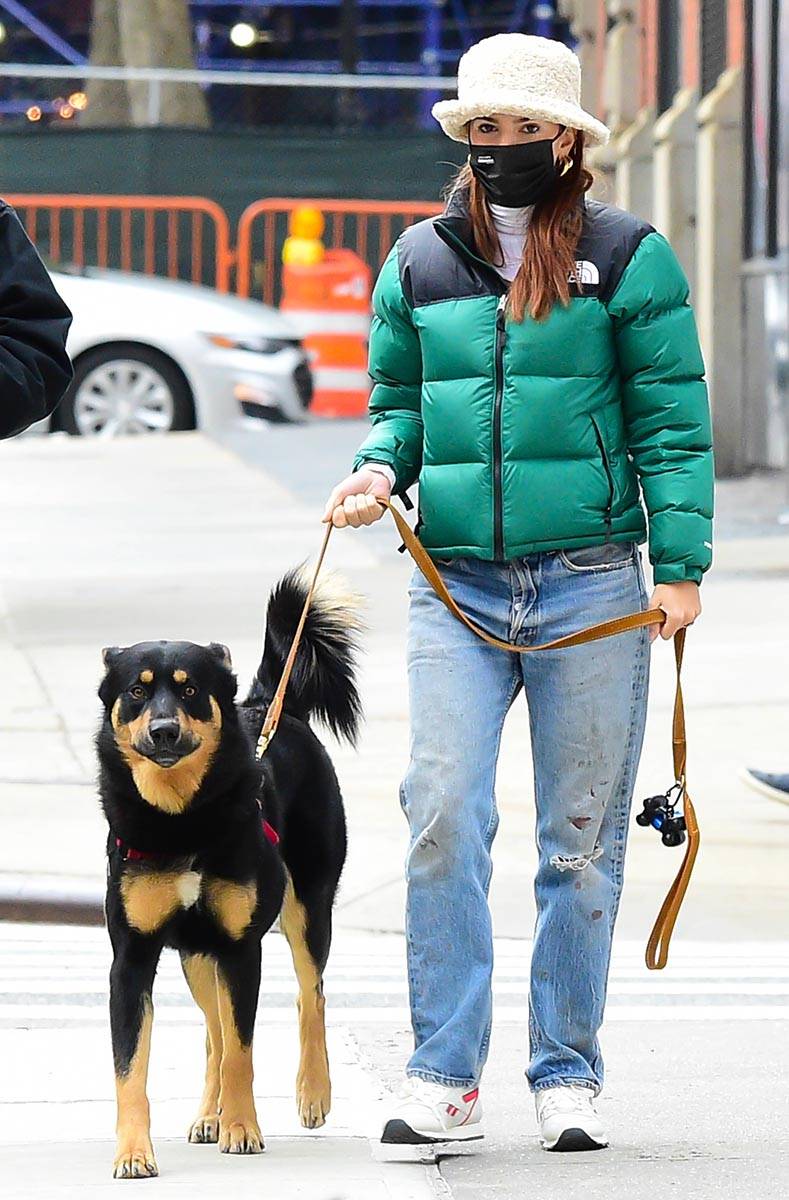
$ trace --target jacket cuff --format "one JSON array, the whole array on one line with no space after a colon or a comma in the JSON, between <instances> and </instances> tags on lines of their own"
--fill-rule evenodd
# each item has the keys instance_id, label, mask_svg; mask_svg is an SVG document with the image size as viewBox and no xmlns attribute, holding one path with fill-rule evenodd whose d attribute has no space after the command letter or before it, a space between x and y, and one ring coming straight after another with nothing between
<instances>
[{"instance_id":1,"label":"jacket cuff","mask_svg":"<svg viewBox=\"0 0 789 1200\"><path fill-rule=\"evenodd\" d=\"M366 453L357 454L352 465L352 471L355 472L366 466L373 466L379 469L383 469L391 473L393 481L393 491L397 481L397 470L395 464L386 452L378 450L365 454Z\"/></svg>"},{"instance_id":2,"label":"jacket cuff","mask_svg":"<svg viewBox=\"0 0 789 1200\"><path fill-rule=\"evenodd\" d=\"M697 585L701 583L703 575L701 568L680 563L678 564L654 564L653 569L653 579L655 585L682 582L693 582Z\"/></svg>"}]
</instances>

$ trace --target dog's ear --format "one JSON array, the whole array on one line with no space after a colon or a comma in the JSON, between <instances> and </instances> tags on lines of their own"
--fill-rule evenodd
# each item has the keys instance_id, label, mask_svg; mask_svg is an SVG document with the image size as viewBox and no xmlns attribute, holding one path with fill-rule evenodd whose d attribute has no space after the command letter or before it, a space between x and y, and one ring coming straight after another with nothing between
<instances>
[{"instance_id":1,"label":"dog's ear","mask_svg":"<svg viewBox=\"0 0 789 1200\"><path fill-rule=\"evenodd\" d=\"M112 647L104 647L101 652L105 670L109 671L122 651L120 647L114 646Z\"/></svg>"},{"instance_id":2,"label":"dog's ear","mask_svg":"<svg viewBox=\"0 0 789 1200\"><path fill-rule=\"evenodd\" d=\"M110 700L109 683L109 675L119 658L120 658L121 650L120 646L106 646L102 651L102 661L104 665L104 676L98 688L98 695L104 707L108 709Z\"/></svg>"},{"instance_id":3,"label":"dog's ear","mask_svg":"<svg viewBox=\"0 0 789 1200\"><path fill-rule=\"evenodd\" d=\"M98 691L99 698L104 705L108 708L111 697L109 688L110 680L110 673L122 652L122 648L116 646L102 648L102 658L105 669L105 674L100 684Z\"/></svg>"},{"instance_id":4,"label":"dog's ear","mask_svg":"<svg viewBox=\"0 0 789 1200\"><path fill-rule=\"evenodd\" d=\"M232 671L232 662L229 648L223 644L212 642L207 648L212 655L228 670Z\"/></svg>"}]
</instances>

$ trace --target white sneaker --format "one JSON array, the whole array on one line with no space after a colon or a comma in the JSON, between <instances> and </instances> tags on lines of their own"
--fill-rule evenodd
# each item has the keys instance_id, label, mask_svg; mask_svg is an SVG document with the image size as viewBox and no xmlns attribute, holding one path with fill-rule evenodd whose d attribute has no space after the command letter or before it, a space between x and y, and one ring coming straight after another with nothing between
<instances>
[{"instance_id":1,"label":"white sneaker","mask_svg":"<svg viewBox=\"0 0 789 1200\"><path fill-rule=\"evenodd\" d=\"M410 1076L405 1081L390 1115L385 1124L381 1140L381 1149L388 1150L427 1147L442 1143L462 1143L483 1138L482 1110L478 1087L468 1089L448 1087Z\"/></svg>"},{"instance_id":2,"label":"white sneaker","mask_svg":"<svg viewBox=\"0 0 789 1200\"><path fill-rule=\"evenodd\" d=\"M608 1142L604 1126L594 1104L594 1094L591 1088L580 1085L567 1085L537 1090L535 1094L536 1110L542 1148L551 1151L575 1151L598 1150L606 1147Z\"/></svg>"}]
</instances>

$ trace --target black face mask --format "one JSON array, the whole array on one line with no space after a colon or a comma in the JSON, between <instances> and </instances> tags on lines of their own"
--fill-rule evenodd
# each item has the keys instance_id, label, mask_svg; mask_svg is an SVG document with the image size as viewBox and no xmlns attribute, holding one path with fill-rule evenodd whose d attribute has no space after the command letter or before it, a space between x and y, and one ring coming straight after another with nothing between
<instances>
[{"instance_id":1,"label":"black face mask","mask_svg":"<svg viewBox=\"0 0 789 1200\"><path fill-rule=\"evenodd\" d=\"M472 172L482 186L489 200L506 207L520 207L534 204L548 194L556 182L557 168L553 154L553 143L563 133L562 129L555 137L536 141L505 145L472 145L469 137L469 159Z\"/></svg>"}]
</instances>

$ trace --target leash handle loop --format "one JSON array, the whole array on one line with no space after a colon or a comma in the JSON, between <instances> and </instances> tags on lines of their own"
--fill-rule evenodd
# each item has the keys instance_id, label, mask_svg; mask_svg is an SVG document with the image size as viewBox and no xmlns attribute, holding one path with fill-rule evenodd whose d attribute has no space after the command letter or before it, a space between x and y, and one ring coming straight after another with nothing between
<instances>
[{"instance_id":1,"label":"leash handle loop","mask_svg":"<svg viewBox=\"0 0 789 1200\"><path fill-rule=\"evenodd\" d=\"M672 746L675 777L681 788L687 836L687 844L682 863L663 903L648 940L645 957L647 967L651 970L663 969L667 964L670 940L680 908L688 887L700 844L700 833L694 805L687 791L686 778L687 749L683 694L681 684L681 670L685 645L686 629L682 628L674 635L674 648L676 667L676 687L672 726Z\"/></svg>"}]
</instances>

